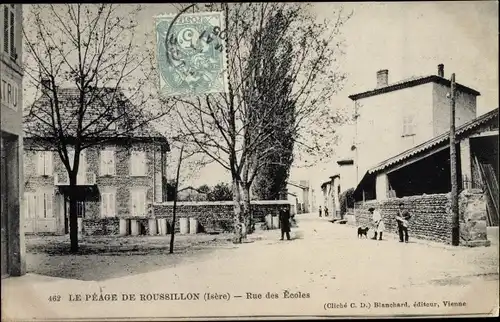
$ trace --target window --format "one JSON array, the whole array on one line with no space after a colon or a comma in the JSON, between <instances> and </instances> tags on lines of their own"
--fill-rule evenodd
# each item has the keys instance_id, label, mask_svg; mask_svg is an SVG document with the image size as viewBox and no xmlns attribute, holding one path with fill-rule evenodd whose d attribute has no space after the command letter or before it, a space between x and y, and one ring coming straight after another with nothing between
<instances>
[{"instance_id":1,"label":"window","mask_svg":"<svg viewBox=\"0 0 500 322\"><path fill-rule=\"evenodd\" d=\"M146 214L146 191L144 190L132 190L131 193L131 215L134 216L145 216Z\"/></svg>"},{"instance_id":2,"label":"window","mask_svg":"<svg viewBox=\"0 0 500 322\"><path fill-rule=\"evenodd\" d=\"M408 136L415 135L415 128L414 119L413 115L407 115L403 117L403 131L402 136Z\"/></svg>"},{"instance_id":3,"label":"window","mask_svg":"<svg viewBox=\"0 0 500 322\"><path fill-rule=\"evenodd\" d=\"M37 171L38 175L45 176L52 176L53 172L53 152L51 151L40 151L38 152L37 153Z\"/></svg>"},{"instance_id":4,"label":"window","mask_svg":"<svg viewBox=\"0 0 500 322\"><path fill-rule=\"evenodd\" d=\"M3 36L4 40L3 45L4 52L10 55L13 59L17 59L17 54L15 46L15 31L16 23L15 6L13 5L7 6L9 5L4 5L4 27L3 25L4 32Z\"/></svg>"},{"instance_id":5,"label":"window","mask_svg":"<svg viewBox=\"0 0 500 322\"><path fill-rule=\"evenodd\" d=\"M26 191L24 200L25 218L28 219L32 219L36 217L37 205L36 199L37 195L35 193L31 192L27 192Z\"/></svg>"},{"instance_id":6,"label":"window","mask_svg":"<svg viewBox=\"0 0 500 322\"><path fill-rule=\"evenodd\" d=\"M101 176L105 176L108 175L112 176L115 175L115 151L111 150L102 150L100 156L101 161L100 164L100 172Z\"/></svg>"},{"instance_id":7,"label":"window","mask_svg":"<svg viewBox=\"0 0 500 322\"><path fill-rule=\"evenodd\" d=\"M146 170L146 152L142 151L132 151L131 156L131 167L130 172L131 176L145 176L147 171Z\"/></svg>"},{"instance_id":8,"label":"window","mask_svg":"<svg viewBox=\"0 0 500 322\"><path fill-rule=\"evenodd\" d=\"M38 218L44 219L45 218L54 218L53 207L53 203L54 195L52 191L49 192L25 193L25 218L29 219Z\"/></svg>"},{"instance_id":9,"label":"window","mask_svg":"<svg viewBox=\"0 0 500 322\"><path fill-rule=\"evenodd\" d=\"M103 192L101 195L101 211L102 217L114 217L116 216L115 205L115 193L113 192Z\"/></svg>"}]
</instances>

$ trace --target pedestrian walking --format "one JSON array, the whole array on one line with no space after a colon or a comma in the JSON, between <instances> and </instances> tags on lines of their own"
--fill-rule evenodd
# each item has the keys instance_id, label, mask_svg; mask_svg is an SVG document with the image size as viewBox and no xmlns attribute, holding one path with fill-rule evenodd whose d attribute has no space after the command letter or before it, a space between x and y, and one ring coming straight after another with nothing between
<instances>
[{"instance_id":1,"label":"pedestrian walking","mask_svg":"<svg viewBox=\"0 0 500 322\"><path fill-rule=\"evenodd\" d=\"M322 208L323 207L319 206L319 217L322 217Z\"/></svg>"},{"instance_id":2,"label":"pedestrian walking","mask_svg":"<svg viewBox=\"0 0 500 322\"><path fill-rule=\"evenodd\" d=\"M329 213L328 214L328 209L325 205L324 214L325 215L323 216L328 217Z\"/></svg>"},{"instance_id":3,"label":"pedestrian walking","mask_svg":"<svg viewBox=\"0 0 500 322\"><path fill-rule=\"evenodd\" d=\"M279 240L284 240L284 236L286 233L287 240L290 240L290 214L288 209L284 207L282 208L281 208L279 212L279 216L281 232L281 239Z\"/></svg>"},{"instance_id":4,"label":"pedestrian walking","mask_svg":"<svg viewBox=\"0 0 500 322\"><path fill-rule=\"evenodd\" d=\"M383 232L385 229L385 225L382 217L380 211L376 210L374 207L370 207L372 208L369 208L369 211L372 215L372 219L374 227L374 235L372 238L373 240L377 240L377 236L378 236L378 240L382 240Z\"/></svg>"},{"instance_id":5,"label":"pedestrian walking","mask_svg":"<svg viewBox=\"0 0 500 322\"><path fill-rule=\"evenodd\" d=\"M404 209L404 205L403 203L399 203L399 208L398 212L396 216L396 219L398 227L399 237L399 241L402 242L408 243L409 238L408 233L408 222L411 217L410 213L406 210Z\"/></svg>"}]
</instances>

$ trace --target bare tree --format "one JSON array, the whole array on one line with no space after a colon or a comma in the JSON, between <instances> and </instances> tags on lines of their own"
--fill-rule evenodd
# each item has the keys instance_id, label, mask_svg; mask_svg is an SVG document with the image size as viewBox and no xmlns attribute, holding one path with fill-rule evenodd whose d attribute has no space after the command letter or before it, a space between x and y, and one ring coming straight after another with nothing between
<instances>
[{"instance_id":1,"label":"bare tree","mask_svg":"<svg viewBox=\"0 0 500 322\"><path fill-rule=\"evenodd\" d=\"M228 62L229 93L193 98L177 98L179 103L175 111L179 126L177 131L205 154L231 173L233 186L235 241L240 243L244 235L242 229L243 217L249 225L249 190L254 178L267 161L268 156L291 149L268 143L284 128L284 122L295 143L308 153L319 150L317 137L328 135L328 127L324 125L335 120L335 114L327 102L340 86L345 77L335 68L336 56L341 54L337 37L346 18L340 12L336 14L337 19L332 23L317 23L315 17L309 13L307 5L283 3L223 3L205 5L206 11L224 11ZM277 117L276 110L293 110L286 118ZM318 122L325 127L310 127ZM243 199L243 212L241 207L242 195Z\"/></svg>"},{"instance_id":2,"label":"bare tree","mask_svg":"<svg viewBox=\"0 0 500 322\"><path fill-rule=\"evenodd\" d=\"M32 5L26 18L23 30L26 48L25 71L30 85L40 91L41 95L25 112L25 136L30 137L44 149L48 147L57 152L69 176L70 226L71 252L76 252L78 248L77 219L77 197L73 191L76 185L81 151L93 146L99 145L111 140L124 139L140 136L152 136L148 124L168 113L169 101L165 102L160 106L151 107L148 103L154 94L147 87L152 71L142 66L150 66L144 63L151 59L149 52L143 50L145 44L139 43L135 33L137 23L135 17L142 10L140 6L104 4L62 4L60 5Z\"/></svg>"}]
</instances>

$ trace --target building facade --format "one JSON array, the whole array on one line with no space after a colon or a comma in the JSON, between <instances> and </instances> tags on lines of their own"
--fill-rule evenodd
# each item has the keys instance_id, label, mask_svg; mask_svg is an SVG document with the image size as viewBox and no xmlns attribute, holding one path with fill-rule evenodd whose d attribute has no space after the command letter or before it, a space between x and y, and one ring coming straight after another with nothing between
<instances>
[{"instance_id":1,"label":"building facade","mask_svg":"<svg viewBox=\"0 0 500 322\"><path fill-rule=\"evenodd\" d=\"M23 219L20 215L22 210L23 176L23 158L22 153L23 149L22 112L22 82L23 78L22 63L22 4L1 4L0 9L0 86L1 124L0 128L1 162L0 168L2 172L0 176L1 196L1 278L8 276L17 276L25 274L25 251L23 227Z\"/></svg>"},{"instance_id":2,"label":"building facade","mask_svg":"<svg viewBox=\"0 0 500 322\"><path fill-rule=\"evenodd\" d=\"M136 138L132 141L122 142L118 139L105 144L83 150L80 155L80 163L76 185L86 189L85 197L78 201L79 231L85 230L81 224L84 219L120 218L146 218L153 202L164 202L163 186L166 175L166 154L169 150L166 138ZM69 232L69 203L64 194L69 184L68 174L57 152L48 147L44 150L39 148L40 144L32 138L25 138L25 176L26 180L25 193L25 232L30 233L43 233L64 234ZM70 151L70 160L74 158L74 152Z\"/></svg>"},{"instance_id":3,"label":"building facade","mask_svg":"<svg viewBox=\"0 0 500 322\"><path fill-rule=\"evenodd\" d=\"M450 81L444 77L444 67L441 63L438 67L438 75L433 75L422 77L416 77L394 83L388 83L389 74L388 70L377 71L377 87L372 90L349 96L355 103L356 137L354 146L355 152L355 165L357 169L357 184L370 167L384 160L433 138L449 130L450 122L449 94L450 90ZM457 84L456 99L456 127L460 126L476 118L476 98L480 93L463 85Z\"/></svg>"}]
</instances>

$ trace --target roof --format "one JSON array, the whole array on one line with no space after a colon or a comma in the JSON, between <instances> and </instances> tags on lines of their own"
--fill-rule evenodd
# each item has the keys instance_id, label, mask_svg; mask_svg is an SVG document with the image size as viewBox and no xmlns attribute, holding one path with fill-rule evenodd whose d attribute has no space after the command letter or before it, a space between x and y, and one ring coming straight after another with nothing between
<instances>
[{"instance_id":1,"label":"roof","mask_svg":"<svg viewBox=\"0 0 500 322\"><path fill-rule=\"evenodd\" d=\"M390 92L402 89L416 86L432 82L440 84L446 86L451 87L451 81L445 78L441 77L437 75L430 75L428 76L415 76L390 84L389 85L349 96L350 99L355 100ZM456 85L457 90L477 96L481 95L479 92L473 89L458 83Z\"/></svg>"},{"instance_id":2,"label":"roof","mask_svg":"<svg viewBox=\"0 0 500 322\"><path fill-rule=\"evenodd\" d=\"M92 111L86 111L84 117L82 126L89 126L87 133L88 137L101 138L115 138L152 139L157 139L164 142L168 145L166 137L147 124L143 125L136 122L145 112L135 107L126 96L121 89L117 88L102 87L97 89L92 95L92 102L88 103L89 109L92 108ZM62 123L60 127L64 129L64 135L68 137L74 137L77 126L77 118L78 114L77 109L80 92L77 88L68 87L56 89L59 98L61 118ZM25 134L25 138L34 138L45 137L50 138L50 132L43 123L37 119L38 115L46 114L50 105L50 98L43 94L34 101L34 103L24 108L25 112L25 118L23 123ZM116 126L124 133L116 133L118 131L106 128L112 122L116 122ZM95 122L99 117L104 122ZM115 113L119 113L118 119ZM128 128L132 129L129 131L125 130Z\"/></svg>"},{"instance_id":3,"label":"roof","mask_svg":"<svg viewBox=\"0 0 500 322\"><path fill-rule=\"evenodd\" d=\"M421 153L439 145L443 145L449 142L449 131L448 131L434 138L401 153L391 158L384 161L369 169L367 173L372 174L379 172L391 166L399 163L417 154ZM499 109L497 108L480 116L475 119L464 124L457 128L455 132L457 137L464 136L465 133L475 129L481 125L496 118L498 123Z\"/></svg>"},{"instance_id":4,"label":"roof","mask_svg":"<svg viewBox=\"0 0 500 322\"><path fill-rule=\"evenodd\" d=\"M338 174L334 174L333 176L330 176L330 179L334 179L335 178L340 177L340 174L336 173Z\"/></svg>"}]
</instances>

